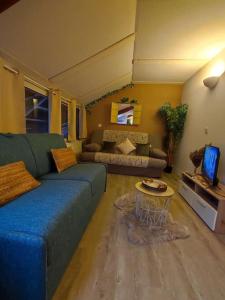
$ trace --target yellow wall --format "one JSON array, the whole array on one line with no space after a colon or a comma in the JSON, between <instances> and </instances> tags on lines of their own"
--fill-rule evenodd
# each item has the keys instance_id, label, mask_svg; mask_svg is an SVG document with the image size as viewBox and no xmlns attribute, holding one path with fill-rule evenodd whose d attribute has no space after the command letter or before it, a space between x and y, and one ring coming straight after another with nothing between
<instances>
[{"instance_id":1,"label":"yellow wall","mask_svg":"<svg viewBox=\"0 0 225 300\"><path fill-rule=\"evenodd\" d=\"M98 124L102 124L102 129L114 129L121 130L138 131L152 133L162 132L162 126L161 122L157 116L157 112L164 103L168 101L174 106L175 106L181 103L181 98L182 90L183 86L178 84L135 84L133 88L128 88L121 91L117 94L108 97L99 102L99 103L91 109L91 114L87 113L87 124L88 134L92 133L94 130L99 129ZM124 97L129 97L129 99L137 99L138 103L142 105L142 112L141 121L140 125L135 126L123 125L119 125L110 123L111 102L118 101Z\"/></svg>"}]
</instances>

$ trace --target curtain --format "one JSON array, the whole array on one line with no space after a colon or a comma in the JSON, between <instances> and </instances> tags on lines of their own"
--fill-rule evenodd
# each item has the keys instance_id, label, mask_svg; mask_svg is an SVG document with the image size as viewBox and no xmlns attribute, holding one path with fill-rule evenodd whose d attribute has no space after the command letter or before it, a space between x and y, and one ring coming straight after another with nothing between
<instances>
[{"instance_id":1,"label":"curtain","mask_svg":"<svg viewBox=\"0 0 225 300\"><path fill-rule=\"evenodd\" d=\"M87 137L87 130L86 113L86 109L84 104L82 104L80 108L80 122L79 126L80 124L79 138L82 139L88 138Z\"/></svg>"},{"instance_id":2,"label":"curtain","mask_svg":"<svg viewBox=\"0 0 225 300\"><path fill-rule=\"evenodd\" d=\"M73 141L72 142L76 140L76 100L72 100L69 104L69 109L68 120L69 132L68 137L69 141Z\"/></svg>"},{"instance_id":3,"label":"curtain","mask_svg":"<svg viewBox=\"0 0 225 300\"><path fill-rule=\"evenodd\" d=\"M25 97L24 80L24 75L20 72L16 74L4 68L4 61L0 59L0 133L26 133L25 108Z\"/></svg>"},{"instance_id":4,"label":"curtain","mask_svg":"<svg viewBox=\"0 0 225 300\"><path fill-rule=\"evenodd\" d=\"M53 90L49 92L50 106L50 133L55 133L62 134L61 125L61 92L58 90Z\"/></svg>"}]
</instances>

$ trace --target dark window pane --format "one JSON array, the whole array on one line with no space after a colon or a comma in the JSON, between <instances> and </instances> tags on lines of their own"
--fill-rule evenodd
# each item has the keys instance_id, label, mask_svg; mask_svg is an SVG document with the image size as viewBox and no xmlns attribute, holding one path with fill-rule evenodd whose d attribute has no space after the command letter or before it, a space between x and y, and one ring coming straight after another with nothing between
<instances>
[{"instance_id":1,"label":"dark window pane","mask_svg":"<svg viewBox=\"0 0 225 300\"><path fill-rule=\"evenodd\" d=\"M61 112L62 128L62 133L65 139L68 139L68 103L62 102L61 105Z\"/></svg>"},{"instance_id":2,"label":"dark window pane","mask_svg":"<svg viewBox=\"0 0 225 300\"><path fill-rule=\"evenodd\" d=\"M26 118L26 129L27 133L47 133L49 128L49 109L48 96L43 95L26 87L25 88L25 96Z\"/></svg>"},{"instance_id":3,"label":"dark window pane","mask_svg":"<svg viewBox=\"0 0 225 300\"><path fill-rule=\"evenodd\" d=\"M79 124L80 112L79 108L76 108L76 139L79 140L79 129L80 125Z\"/></svg>"}]
</instances>

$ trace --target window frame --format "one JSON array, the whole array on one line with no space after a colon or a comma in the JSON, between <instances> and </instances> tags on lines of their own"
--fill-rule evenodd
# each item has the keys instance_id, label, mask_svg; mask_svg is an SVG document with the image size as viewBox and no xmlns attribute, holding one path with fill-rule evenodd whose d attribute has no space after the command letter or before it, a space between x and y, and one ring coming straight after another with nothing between
<instances>
[{"instance_id":1,"label":"window frame","mask_svg":"<svg viewBox=\"0 0 225 300\"><path fill-rule=\"evenodd\" d=\"M63 97L61 97L61 104L60 102L61 108L61 133L63 136L66 142L69 142L69 108L70 100L66 99ZM67 124L68 128L68 133L67 137L64 136L63 131L62 115L62 107L63 105L67 106L67 119L68 123L67 121L68 126Z\"/></svg>"},{"instance_id":2,"label":"window frame","mask_svg":"<svg viewBox=\"0 0 225 300\"><path fill-rule=\"evenodd\" d=\"M76 106L76 139L79 140L80 140L80 106L78 103Z\"/></svg>"}]
</instances>

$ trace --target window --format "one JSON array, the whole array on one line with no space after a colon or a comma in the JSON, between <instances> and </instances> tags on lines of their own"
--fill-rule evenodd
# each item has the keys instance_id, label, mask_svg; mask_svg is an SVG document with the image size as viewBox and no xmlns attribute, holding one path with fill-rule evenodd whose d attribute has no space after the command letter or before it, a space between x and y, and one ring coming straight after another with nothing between
<instances>
[{"instance_id":1,"label":"window","mask_svg":"<svg viewBox=\"0 0 225 300\"><path fill-rule=\"evenodd\" d=\"M76 111L76 139L79 140L79 136L80 126L80 120L79 122L80 118L80 110L77 106Z\"/></svg>"},{"instance_id":2,"label":"window","mask_svg":"<svg viewBox=\"0 0 225 300\"><path fill-rule=\"evenodd\" d=\"M29 87L25 86L25 98L26 120L26 129L27 133L47 133L49 130L49 105L48 96L46 91L43 91L43 94L39 91L34 90Z\"/></svg>"},{"instance_id":3,"label":"window","mask_svg":"<svg viewBox=\"0 0 225 300\"><path fill-rule=\"evenodd\" d=\"M64 138L68 140L68 102L66 102L62 101L61 104L61 119L62 125L61 124L62 131L62 135L63 133Z\"/></svg>"}]
</instances>

